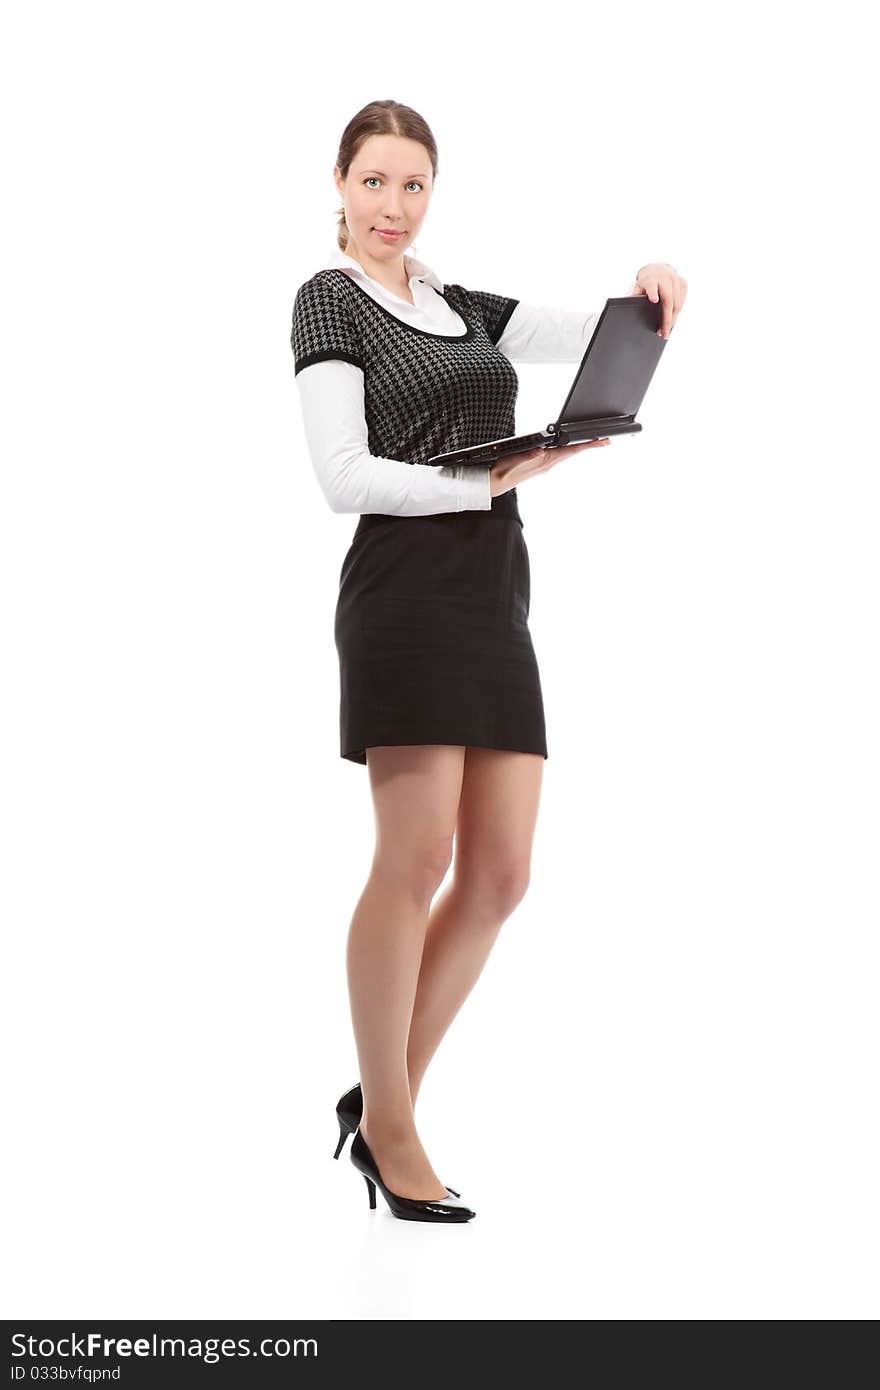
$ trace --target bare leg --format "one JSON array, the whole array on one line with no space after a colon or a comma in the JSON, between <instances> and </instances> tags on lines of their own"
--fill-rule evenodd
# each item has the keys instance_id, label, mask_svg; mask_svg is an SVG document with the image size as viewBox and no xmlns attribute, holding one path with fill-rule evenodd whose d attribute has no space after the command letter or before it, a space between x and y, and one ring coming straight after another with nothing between
<instances>
[{"instance_id":1,"label":"bare leg","mask_svg":"<svg viewBox=\"0 0 880 1390\"><path fill-rule=\"evenodd\" d=\"M370 876L352 919L347 946L347 974L364 1105L360 1128L387 1186L400 1195L418 1198L445 1197L448 1191L432 1167L416 1132L407 1068L407 1043L431 901L449 866L462 783L465 748L448 745L370 747L367 757L376 818L376 847Z\"/></svg>"},{"instance_id":2,"label":"bare leg","mask_svg":"<svg viewBox=\"0 0 880 1390\"><path fill-rule=\"evenodd\" d=\"M430 914L409 1035L407 1057L410 1092L414 1107L425 1071L442 1038L481 973L502 924L523 897L529 881L531 855L545 761L540 755L467 747L455 842L454 876L434 904Z\"/></svg>"}]
</instances>

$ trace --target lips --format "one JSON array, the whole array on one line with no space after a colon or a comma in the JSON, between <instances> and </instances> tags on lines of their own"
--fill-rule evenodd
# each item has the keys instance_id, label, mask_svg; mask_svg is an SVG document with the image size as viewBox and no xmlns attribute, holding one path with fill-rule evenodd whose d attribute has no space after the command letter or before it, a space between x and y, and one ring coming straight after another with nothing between
<instances>
[{"instance_id":1,"label":"lips","mask_svg":"<svg viewBox=\"0 0 880 1390\"><path fill-rule=\"evenodd\" d=\"M396 239L404 234L402 231L393 231L392 229L374 228L377 232L379 234L389 239Z\"/></svg>"}]
</instances>

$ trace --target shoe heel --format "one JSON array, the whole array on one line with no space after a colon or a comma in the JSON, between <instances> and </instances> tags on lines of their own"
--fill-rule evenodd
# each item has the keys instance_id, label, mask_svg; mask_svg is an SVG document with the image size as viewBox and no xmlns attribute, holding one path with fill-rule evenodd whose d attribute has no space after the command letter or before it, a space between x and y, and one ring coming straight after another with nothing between
<instances>
[{"instance_id":1,"label":"shoe heel","mask_svg":"<svg viewBox=\"0 0 880 1390\"><path fill-rule=\"evenodd\" d=\"M340 1136L333 1158L338 1159L346 1141L351 1132L341 1119L339 1121Z\"/></svg>"},{"instance_id":2,"label":"shoe heel","mask_svg":"<svg viewBox=\"0 0 880 1390\"><path fill-rule=\"evenodd\" d=\"M376 1184L368 1177L364 1174L364 1178L368 1189L370 1210L376 1209Z\"/></svg>"}]
</instances>

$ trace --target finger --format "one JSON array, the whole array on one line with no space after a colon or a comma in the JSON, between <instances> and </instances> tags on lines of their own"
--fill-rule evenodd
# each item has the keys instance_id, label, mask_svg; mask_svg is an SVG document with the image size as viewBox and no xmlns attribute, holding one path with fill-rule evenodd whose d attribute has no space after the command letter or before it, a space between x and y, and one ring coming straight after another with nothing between
<instances>
[{"instance_id":1,"label":"finger","mask_svg":"<svg viewBox=\"0 0 880 1390\"><path fill-rule=\"evenodd\" d=\"M672 311L669 326L669 332L674 325L681 310L684 296L684 287L683 282L678 275L674 275L671 280L670 287L670 292L672 304Z\"/></svg>"},{"instance_id":2,"label":"finger","mask_svg":"<svg viewBox=\"0 0 880 1390\"><path fill-rule=\"evenodd\" d=\"M665 288L665 282L661 281L659 277L649 282L649 299L655 303L660 302L662 306L663 312L661 324L656 331L657 336L663 337L666 336L664 331L667 313L667 309L665 295L667 292Z\"/></svg>"},{"instance_id":3,"label":"finger","mask_svg":"<svg viewBox=\"0 0 880 1390\"><path fill-rule=\"evenodd\" d=\"M687 282L681 277L677 277L676 290L676 305L675 314L673 320L673 326L683 307L687 293Z\"/></svg>"},{"instance_id":4,"label":"finger","mask_svg":"<svg viewBox=\"0 0 880 1390\"><path fill-rule=\"evenodd\" d=\"M661 283L660 291L663 302L664 313L661 328L657 330L659 336L668 337L675 323L683 305L687 290L686 282L676 274L672 274Z\"/></svg>"},{"instance_id":5,"label":"finger","mask_svg":"<svg viewBox=\"0 0 880 1390\"><path fill-rule=\"evenodd\" d=\"M667 339L675 314L675 299L672 278L669 276L665 276L660 280L659 291L663 309L661 325L657 331L659 336Z\"/></svg>"}]
</instances>

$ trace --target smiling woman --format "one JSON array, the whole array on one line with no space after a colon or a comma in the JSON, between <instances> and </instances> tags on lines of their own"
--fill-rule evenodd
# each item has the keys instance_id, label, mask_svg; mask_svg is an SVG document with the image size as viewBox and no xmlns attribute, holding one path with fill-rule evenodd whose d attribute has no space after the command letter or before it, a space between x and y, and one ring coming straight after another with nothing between
<instances>
[{"instance_id":1,"label":"smiling woman","mask_svg":"<svg viewBox=\"0 0 880 1390\"><path fill-rule=\"evenodd\" d=\"M410 253L432 200L438 162L434 138L420 114L394 101L375 101L356 114L343 133L332 177L343 202L335 252L296 292L291 338L308 445L330 507L360 516L340 571L334 630L340 673L340 756L368 768L377 830L371 873L352 917L347 946L348 984L361 1081L336 1108L341 1127L352 1133L350 1098L358 1089L363 1100L350 1160L366 1180L372 1207L377 1185L398 1218L459 1224L476 1213L438 1178L415 1126L414 1105L429 1062L486 963L499 929L526 892L547 745L541 680L529 626L532 571L514 482L548 470L530 454L501 478L484 466L431 466L431 456L515 434L516 361L579 361L599 315L525 305L508 293L446 281ZM435 909L432 905L455 845L455 877Z\"/></svg>"}]
</instances>

